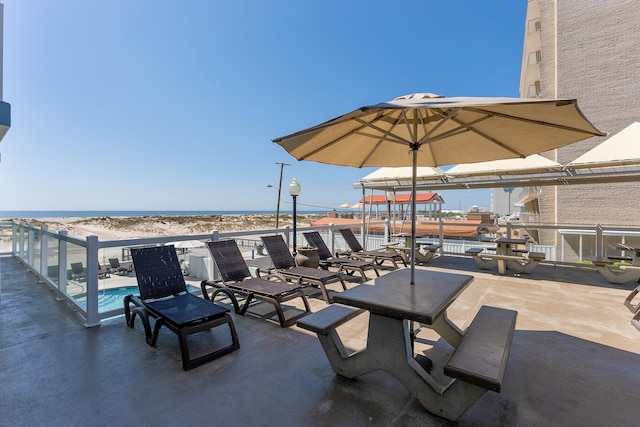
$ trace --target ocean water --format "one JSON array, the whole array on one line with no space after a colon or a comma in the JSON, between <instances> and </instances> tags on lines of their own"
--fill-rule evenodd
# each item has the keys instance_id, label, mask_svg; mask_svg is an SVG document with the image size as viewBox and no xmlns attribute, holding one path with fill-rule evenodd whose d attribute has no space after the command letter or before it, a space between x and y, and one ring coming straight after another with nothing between
<instances>
[{"instance_id":1,"label":"ocean water","mask_svg":"<svg viewBox=\"0 0 640 427\"><path fill-rule=\"evenodd\" d=\"M81 218L104 217L132 217L155 216L186 216L209 215L239 215L248 214L275 215L276 211L260 210L251 211L247 210L204 211L197 210L193 211L155 211L121 210L115 211L61 211L57 210L47 211L0 211L0 219L42 218ZM298 211L298 214L308 214L317 213L316 211ZM281 212L281 214L289 214L289 212Z\"/></svg>"}]
</instances>

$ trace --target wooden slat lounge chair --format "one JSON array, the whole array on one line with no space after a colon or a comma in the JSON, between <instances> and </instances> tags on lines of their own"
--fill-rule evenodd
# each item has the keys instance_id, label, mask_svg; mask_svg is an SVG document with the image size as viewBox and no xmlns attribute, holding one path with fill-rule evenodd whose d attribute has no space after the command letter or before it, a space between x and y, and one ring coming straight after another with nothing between
<instances>
[{"instance_id":1,"label":"wooden slat lounge chair","mask_svg":"<svg viewBox=\"0 0 640 427\"><path fill-rule=\"evenodd\" d=\"M253 278L235 240L220 240L206 243L222 277L222 281L201 281L201 287L204 295L208 300L208 288L218 288L225 286L235 293L246 296L244 304L238 313L244 315L253 298L264 301L273 305L276 311L281 327L287 327L295 324L297 320L311 312L309 305L303 292L301 286L288 283L285 277L277 274L270 275L265 278ZM281 303L300 297L304 303L305 311L286 320ZM272 280L274 277L277 281Z\"/></svg>"},{"instance_id":2,"label":"wooden slat lounge chair","mask_svg":"<svg viewBox=\"0 0 640 427\"><path fill-rule=\"evenodd\" d=\"M377 264L380 265L385 261L390 261L397 270L398 266L397 261L401 261L406 268L407 265L401 254L395 251L390 251L385 248L374 250L364 250L353 233L351 229L347 228L339 229L339 231L345 240L351 251L346 252L347 255L352 255L365 260L370 259Z\"/></svg>"},{"instance_id":3,"label":"wooden slat lounge chair","mask_svg":"<svg viewBox=\"0 0 640 427\"><path fill-rule=\"evenodd\" d=\"M370 262L362 260L347 258L339 258L333 257L330 251L319 232L318 231L302 233L309 244L317 248L317 252L320 259L320 266L325 269L331 266L337 267L351 275L357 271L360 273L363 282L368 280L368 279L365 273L366 270L373 270L378 278L379 277L379 273L374 262Z\"/></svg>"},{"instance_id":4,"label":"wooden slat lounge chair","mask_svg":"<svg viewBox=\"0 0 640 427\"><path fill-rule=\"evenodd\" d=\"M330 283L340 282L343 290L347 289L343 279L341 271L336 272L308 267L296 266L295 261L286 243L281 235L275 235L271 236L261 236L261 239L274 265L275 271L283 275L287 280L291 280L300 284L305 282L317 285L321 290L324 299L328 304L332 303L325 286Z\"/></svg>"},{"instance_id":5,"label":"wooden slat lounge chair","mask_svg":"<svg viewBox=\"0 0 640 427\"><path fill-rule=\"evenodd\" d=\"M151 346L155 346L161 326L165 326L178 335L181 350L183 369L189 370L240 348L234 324L228 309L188 292L174 246L170 245L154 247L132 248L131 252L136 274L140 296L129 295L124 298L125 317L128 326L133 328L136 314L140 317L144 327L147 343ZM187 339L188 335L208 330L221 325L228 325L232 343L191 360ZM235 300L233 293L227 289L218 289L216 293L220 292ZM152 333L149 318L155 318L155 324Z\"/></svg>"}]
</instances>

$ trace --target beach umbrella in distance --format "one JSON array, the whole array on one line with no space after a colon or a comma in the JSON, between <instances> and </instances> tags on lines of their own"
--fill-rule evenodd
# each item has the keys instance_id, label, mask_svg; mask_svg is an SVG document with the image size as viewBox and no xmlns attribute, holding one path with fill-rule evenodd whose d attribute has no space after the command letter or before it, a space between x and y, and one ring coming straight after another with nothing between
<instances>
[{"instance_id":1,"label":"beach umbrella in distance","mask_svg":"<svg viewBox=\"0 0 640 427\"><path fill-rule=\"evenodd\" d=\"M349 203L347 202L342 204L338 207L344 209L348 209L352 208L352 205Z\"/></svg>"},{"instance_id":2,"label":"beach umbrella in distance","mask_svg":"<svg viewBox=\"0 0 640 427\"><path fill-rule=\"evenodd\" d=\"M412 189L411 230L412 242L415 242L416 210L415 202L416 188L416 171L418 166L435 167L455 164L524 157L557 148L594 136L606 135L593 126L581 112L575 99L548 99L445 97L429 93L417 93L399 97L387 102L363 107L318 125L273 140L298 160L308 160L328 164L357 167L412 167ZM414 285L415 269L415 244L411 244L410 281Z\"/></svg>"}]
</instances>

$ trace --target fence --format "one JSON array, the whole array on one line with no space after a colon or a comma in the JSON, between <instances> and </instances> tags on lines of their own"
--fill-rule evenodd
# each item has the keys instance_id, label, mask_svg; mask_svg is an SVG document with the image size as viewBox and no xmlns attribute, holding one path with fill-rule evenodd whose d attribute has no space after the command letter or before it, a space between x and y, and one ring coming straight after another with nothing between
<instances>
[{"instance_id":1,"label":"fence","mask_svg":"<svg viewBox=\"0 0 640 427\"><path fill-rule=\"evenodd\" d=\"M66 301L83 317L85 326L90 327L99 325L101 320L124 313L122 305L111 306L98 303L123 292L135 292L136 282L133 276L106 280L106 276L98 272L108 269L106 259L117 256L125 267L130 266L129 248L138 246L159 245L177 241L192 240L204 241L234 238L244 253L251 254L247 261L249 265L259 266L269 262L269 258L262 255L259 236L278 233L282 234L289 245L293 235L289 228L233 232L213 232L208 234L169 236L139 239L100 241L96 235L83 238L69 236L67 232L51 232L46 228L18 222L0 223L0 235L4 240L11 239L11 253L39 277L41 282L47 284L56 291L58 299ZM603 256L616 250L616 255L626 255L615 249L616 242L640 244L640 228L619 227L598 225L588 226L507 224L507 236L517 231L523 234L551 233L556 242L552 245L529 244L529 250L546 253L546 263L577 265L592 256ZM446 239L441 235L431 237L441 243L440 255L462 256L469 247L492 247L491 243L480 241L476 238ZM298 227L297 243L304 245L303 231L319 230L333 254L337 249L346 249L347 245L333 225L319 227ZM188 258L199 265L195 286L202 279L212 279L216 277L216 270L205 247L188 253ZM355 233L366 248L377 248L390 239L389 233L387 229L382 235L368 234L363 239L360 231ZM351 227L360 229L360 223L354 223ZM567 260L569 253L574 259ZM560 248L560 257L556 256Z\"/></svg>"}]
</instances>

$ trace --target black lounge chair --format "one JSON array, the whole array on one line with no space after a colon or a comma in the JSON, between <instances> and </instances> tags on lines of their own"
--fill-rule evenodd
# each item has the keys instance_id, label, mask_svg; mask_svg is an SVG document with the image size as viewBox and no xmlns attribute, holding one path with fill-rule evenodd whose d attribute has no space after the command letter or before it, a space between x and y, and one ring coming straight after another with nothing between
<instances>
[{"instance_id":1,"label":"black lounge chair","mask_svg":"<svg viewBox=\"0 0 640 427\"><path fill-rule=\"evenodd\" d=\"M246 296L244 304L238 313L244 315L251 302L254 298L272 304L276 311L281 327L287 327L295 324L297 320L311 312L309 305L303 292L301 286L289 284L284 277L278 274L274 274L264 278L253 278L235 240L220 240L206 243L222 277L222 282L208 281L202 281L201 286L204 297L209 299L207 288L213 287L215 288L226 287L235 293ZM286 320L281 303L300 297L304 303L305 311ZM278 281L269 280L273 278Z\"/></svg>"},{"instance_id":2,"label":"black lounge chair","mask_svg":"<svg viewBox=\"0 0 640 427\"><path fill-rule=\"evenodd\" d=\"M351 275L357 271L360 273L363 282L368 280L368 279L365 273L366 270L373 270L378 278L379 277L379 273L374 262L370 262L362 260L347 258L339 258L333 257L330 251L319 232L313 230L313 232L302 233L309 244L317 248L317 252L320 259L320 264L322 268L327 269L331 266L341 269Z\"/></svg>"},{"instance_id":3,"label":"black lounge chair","mask_svg":"<svg viewBox=\"0 0 640 427\"><path fill-rule=\"evenodd\" d=\"M132 248L131 252L136 274L140 296L127 295L124 300L124 308L127 325L133 329L136 314L140 317L144 327L147 343L151 346L155 346L160 328L164 325L179 336L183 369L189 370L238 349L239 344L234 324L228 309L188 292L180 267L179 261L174 247L170 245L154 247ZM193 359L190 358L187 336L199 332L227 324L231 335L231 344ZM227 289L218 289L215 293L222 292L235 302L235 296ZM152 333L149 318L155 318L155 324ZM136 307L131 310L131 303Z\"/></svg>"},{"instance_id":4,"label":"black lounge chair","mask_svg":"<svg viewBox=\"0 0 640 427\"><path fill-rule=\"evenodd\" d=\"M71 263L71 277L73 280L80 281L86 281L87 279L87 274L83 266L82 262L79 262L75 263Z\"/></svg>"},{"instance_id":5,"label":"black lounge chair","mask_svg":"<svg viewBox=\"0 0 640 427\"><path fill-rule=\"evenodd\" d=\"M131 272L131 270L120 265L119 260L118 258L110 258L109 261L110 267L116 274L121 275L129 275L127 274Z\"/></svg>"},{"instance_id":6,"label":"black lounge chair","mask_svg":"<svg viewBox=\"0 0 640 427\"><path fill-rule=\"evenodd\" d=\"M372 259L377 265L381 265L385 261L389 261L393 263L395 269L399 268L398 267L397 261L401 261L405 267L407 266L401 254L395 251L391 252L384 248L376 250L364 250L350 228L346 228L342 229L338 229L345 240L350 249L344 254L351 255L364 260L368 259Z\"/></svg>"},{"instance_id":7,"label":"black lounge chair","mask_svg":"<svg viewBox=\"0 0 640 427\"><path fill-rule=\"evenodd\" d=\"M326 288L327 284L339 281L344 291L347 289L343 279L341 271L336 272L314 268L300 266L296 266L295 260L289 250L286 243L281 235L274 235L272 236L261 236L261 239L274 265L275 271L289 280L295 281L299 284L306 282L317 285L321 290L324 299L329 305L331 301Z\"/></svg>"}]
</instances>

